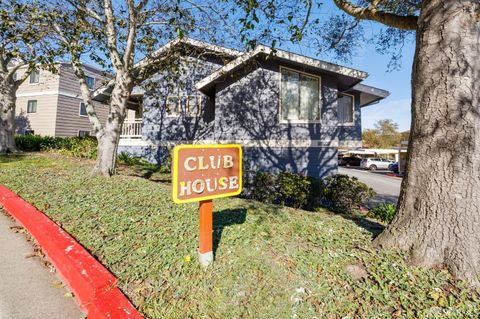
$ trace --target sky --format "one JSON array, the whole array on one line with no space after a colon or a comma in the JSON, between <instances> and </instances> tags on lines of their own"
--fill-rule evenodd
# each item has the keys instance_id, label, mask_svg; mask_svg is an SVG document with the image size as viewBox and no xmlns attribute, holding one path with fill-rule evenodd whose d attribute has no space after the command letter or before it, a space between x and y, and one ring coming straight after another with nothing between
<instances>
[{"instance_id":1,"label":"sky","mask_svg":"<svg viewBox=\"0 0 480 319\"><path fill-rule=\"evenodd\" d=\"M361 83L380 88L389 91L390 95L378 103L362 108L362 130L373 128L376 121L384 119L390 119L397 123L400 131L405 131L410 129L411 119L411 73L414 51L414 43L407 43L403 49L403 56L400 69L389 71L387 66L390 59L388 55L383 55L376 52L373 44L368 44L355 55L347 66L367 72L370 76ZM287 49L314 57L316 55L310 54L307 50L300 46L293 46ZM338 62L326 59L330 62ZM337 63L344 65L346 63Z\"/></svg>"},{"instance_id":2,"label":"sky","mask_svg":"<svg viewBox=\"0 0 480 319\"><path fill-rule=\"evenodd\" d=\"M374 43L365 43L362 48L358 48L350 63L346 64L316 55L301 43L299 44L284 43L280 48L288 50L315 58L352 67L367 72L370 76L362 83L386 90L390 92L390 96L376 104L362 108L362 129L374 128L374 123L379 120L386 119L390 119L397 123L400 131L410 130L411 114L411 72L414 50L414 42L406 43L403 48L403 56L400 69L389 71L387 66L391 56L381 54L376 52ZM341 11L334 5L332 1L328 0L323 2L320 8L314 8L312 12L312 18L326 18L333 13L337 14ZM364 30L367 35L376 34L382 27L379 23L371 22L364 23Z\"/></svg>"},{"instance_id":3,"label":"sky","mask_svg":"<svg viewBox=\"0 0 480 319\"><path fill-rule=\"evenodd\" d=\"M376 121L382 119L391 119L398 124L400 131L410 130L411 114L411 73L414 51L414 44L410 43L403 48L403 58L400 70L387 71L387 65L390 57L375 52L374 46L367 46L363 52L353 59L352 65L361 70L368 72L370 76L362 83L384 89L390 92L390 96L376 104L362 108L362 129L373 128Z\"/></svg>"},{"instance_id":4,"label":"sky","mask_svg":"<svg viewBox=\"0 0 480 319\"><path fill-rule=\"evenodd\" d=\"M411 74L415 45L412 41L405 44L402 51L403 55L400 70L388 71L388 64L391 56L381 54L376 52L374 43L365 43L363 47L358 49L351 62L347 64L328 59L324 59L328 61L352 67L366 72L370 75L361 83L383 89L390 91L390 96L376 104L362 108L362 130L374 128L374 123L379 120L384 119L390 119L397 123L400 131L410 130L411 120ZM336 13L341 12L329 1L324 1L324 6L320 9L314 10L314 16L326 16L332 12ZM369 35L377 33L382 26L378 23L374 22L366 22L364 25L365 34ZM285 47L293 51L313 57L316 55L310 52L301 45L288 45Z\"/></svg>"}]
</instances>

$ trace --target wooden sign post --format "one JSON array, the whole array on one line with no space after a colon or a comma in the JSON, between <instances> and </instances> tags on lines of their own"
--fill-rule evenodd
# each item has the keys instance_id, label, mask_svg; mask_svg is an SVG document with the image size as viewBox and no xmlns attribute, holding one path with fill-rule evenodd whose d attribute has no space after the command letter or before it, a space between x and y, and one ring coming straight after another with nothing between
<instances>
[{"instance_id":1,"label":"wooden sign post","mask_svg":"<svg viewBox=\"0 0 480 319\"><path fill-rule=\"evenodd\" d=\"M201 265L206 266L213 262L213 199L238 195L242 190L242 150L240 145L229 144L227 145L218 144L214 145L182 145L174 147L172 167L172 196L175 203L199 202L199 257Z\"/></svg>"}]
</instances>

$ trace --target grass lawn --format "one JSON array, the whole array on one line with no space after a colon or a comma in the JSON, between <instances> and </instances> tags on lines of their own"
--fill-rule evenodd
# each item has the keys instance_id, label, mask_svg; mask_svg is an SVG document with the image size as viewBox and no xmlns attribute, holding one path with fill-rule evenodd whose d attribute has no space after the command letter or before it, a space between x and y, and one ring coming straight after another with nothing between
<instances>
[{"instance_id":1,"label":"grass lawn","mask_svg":"<svg viewBox=\"0 0 480 319\"><path fill-rule=\"evenodd\" d=\"M123 169L121 175L109 179L89 176L92 162L47 154L0 157L0 182L18 193L52 218L88 249L120 279L120 287L144 315L150 318L480 318L480 290L469 289L462 282L455 282L445 270L430 270L406 266L404 254L396 251L375 252L370 244L373 235L363 223L324 211L316 213L260 204L256 202L233 198L214 201L215 263L205 271L199 266L197 258L198 208L196 204L176 205L171 201L169 184L128 175L130 170ZM346 267L350 265L357 265L367 270L362 279L355 279Z\"/></svg>"}]
</instances>

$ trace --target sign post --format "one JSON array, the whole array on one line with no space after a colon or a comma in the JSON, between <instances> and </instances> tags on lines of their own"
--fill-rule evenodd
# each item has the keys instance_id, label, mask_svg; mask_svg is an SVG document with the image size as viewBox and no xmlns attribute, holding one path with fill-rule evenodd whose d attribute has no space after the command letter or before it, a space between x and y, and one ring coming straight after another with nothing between
<instances>
[{"instance_id":1,"label":"sign post","mask_svg":"<svg viewBox=\"0 0 480 319\"><path fill-rule=\"evenodd\" d=\"M213 262L213 199L238 195L242 190L242 150L240 145L232 144L219 144L209 145L180 145L175 147L173 152L172 173L172 196L175 203L199 202L199 259L202 266L207 266Z\"/></svg>"},{"instance_id":2,"label":"sign post","mask_svg":"<svg viewBox=\"0 0 480 319\"><path fill-rule=\"evenodd\" d=\"M205 266L213 262L213 200L207 200L205 201L200 201L199 208L199 259L201 264Z\"/></svg>"}]
</instances>

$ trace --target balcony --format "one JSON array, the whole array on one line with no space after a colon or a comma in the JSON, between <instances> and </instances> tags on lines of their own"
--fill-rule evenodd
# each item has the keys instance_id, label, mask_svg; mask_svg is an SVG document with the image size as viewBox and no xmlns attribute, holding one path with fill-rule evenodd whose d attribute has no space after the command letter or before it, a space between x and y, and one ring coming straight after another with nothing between
<instances>
[{"instance_id":1,"label":"balcony","mask_svg":"<svg viewBox=\"0 0 480 319\"><path fill-rule=\"evenodd\" d=\"M120 137L122 139L140 139L142 136L142 118L129 118L124 121Z\"/></svg>"}]
</instances>

